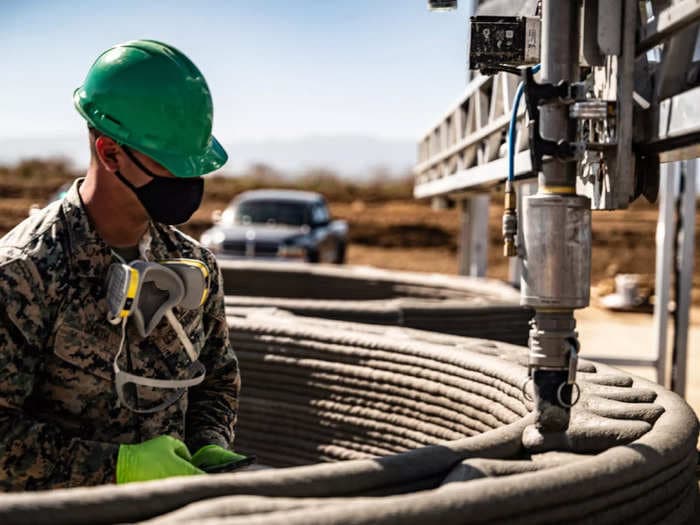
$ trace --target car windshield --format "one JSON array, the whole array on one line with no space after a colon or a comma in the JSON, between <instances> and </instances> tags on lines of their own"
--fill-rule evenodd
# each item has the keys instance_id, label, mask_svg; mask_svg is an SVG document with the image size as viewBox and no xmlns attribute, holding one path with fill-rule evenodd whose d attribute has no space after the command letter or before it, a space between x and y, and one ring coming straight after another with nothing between
<instances>
[{"instance_id":1,"label":"car windshield","mask_svg":"<svg viewBox=\"0 0 700 525\"><path fill-rule=\"evenodd\" d=\"M243 224L280 224L296 226L301 226L309 223L308 208L306 204L297 202L283 201L274 201L257 200L240 203L237 207L235 213L235 222Z\"/></svg>"}]
</instances>

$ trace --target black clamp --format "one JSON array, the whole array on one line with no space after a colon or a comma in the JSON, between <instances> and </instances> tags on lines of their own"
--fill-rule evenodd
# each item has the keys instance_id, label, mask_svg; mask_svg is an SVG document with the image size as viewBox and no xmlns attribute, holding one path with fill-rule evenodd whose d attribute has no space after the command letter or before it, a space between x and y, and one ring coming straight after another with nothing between
<instances>
[{"instance_id":1,"label":"black clamp","mask_svg":"<svg viewBox=\"0 0 700 525\"><path fill-rule=\"evenodd\" d=\"M482 75L489 76L502 72L515 75L520 76L523 70L516 66L510 66L505 64L489 65L482 64L478 64L477 68Z\"/></svg>"},{"instance_id":2,"label":"black clamp","mask_svg":"<svg viewBox=\"0 0 700 525\"><path fill-rule=\"evenodd\" d=\"M529 145L532 169L536 174L542 170L542 160L545 155L553 157L563 161L573 161L577 159L580 153L578 145L564 140L554 141L542 138L540 134L540 115L539 106L543 103L554 100L559 100L564 103L570 103L579 98L579 85L561 81L556 84L535 82L532 67L522 70L522 74L527 109L529 117L528 127L530 144Z\"/></svg>"}]
</instances>

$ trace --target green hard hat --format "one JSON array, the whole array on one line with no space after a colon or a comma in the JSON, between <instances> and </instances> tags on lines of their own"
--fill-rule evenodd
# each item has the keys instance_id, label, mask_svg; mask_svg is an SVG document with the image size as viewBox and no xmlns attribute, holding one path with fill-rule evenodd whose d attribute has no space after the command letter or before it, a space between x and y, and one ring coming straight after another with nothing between
<instances>
[{"instance_id":1,"label":"green hard hat","mask_svg":"<svg viewBox=\"0 0 700 525\"><path fill-rule=\"evenodd\" d=\"M74 91L74 106L91 126L103 134L148 156L162 165L177 177L197 177L221 167L229 159L226 151L212 135L213 103L207 83L198 68L181 52L169 45L151 40L136 40L114 46L99 56L89 71L83 85Z\"/></svg>"}]
</instances>

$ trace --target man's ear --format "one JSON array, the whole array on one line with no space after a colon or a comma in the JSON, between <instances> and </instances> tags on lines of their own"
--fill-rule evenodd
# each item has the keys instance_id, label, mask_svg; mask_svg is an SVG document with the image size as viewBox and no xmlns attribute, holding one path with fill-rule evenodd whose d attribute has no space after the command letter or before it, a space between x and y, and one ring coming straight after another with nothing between
<instances>
[{"instance_id":1,"label":"man's ear","mask_svg":"<svg viewBox=\"0 0 700 525\"><path fill-rule=\"evenodd\" d=\"M101 163L108 171L113 172L119 169L119 163L117 158L118 148L117 144L111 139L104 136L100 136L95 141L95 148L98 158Z\"/></svg>"}]
</instances>

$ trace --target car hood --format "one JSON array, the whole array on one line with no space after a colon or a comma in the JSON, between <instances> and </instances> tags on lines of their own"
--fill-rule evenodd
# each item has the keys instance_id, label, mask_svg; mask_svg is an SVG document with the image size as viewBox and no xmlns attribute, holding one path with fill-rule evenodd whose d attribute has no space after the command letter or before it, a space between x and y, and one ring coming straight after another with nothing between
<instances>
[{"instance_id":1,"label":"car hood","mask_svg":"<svg viewBox=\"0 0 700 525\"><path fill-rule=\"evenodd\" d=\"M308 233L308 227L300 227L285 225L270 225L252 224L250 225L241 225L219 226L217 227L224 233L226 241L243 241L252 240L260 242L281 242Z\"/></svg>"}]
</instances>

